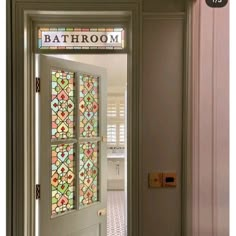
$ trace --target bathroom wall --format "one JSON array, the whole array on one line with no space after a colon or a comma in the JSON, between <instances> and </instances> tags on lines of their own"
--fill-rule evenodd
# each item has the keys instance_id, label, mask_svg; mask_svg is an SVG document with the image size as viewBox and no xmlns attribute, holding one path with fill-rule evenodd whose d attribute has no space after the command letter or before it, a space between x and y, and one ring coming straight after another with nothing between
<instances>
[{"instance_id":1,"label":"bathroom wall","mask_svg":"<svg viewBox=\"0 0 236 236\"><path fill-rule=\"evenodd\" d=\"M124 158L120 159L122 158L117 159L115 158L109 158L107 164L108 162L108 185L107 189L110 190L124 190L124 186L125 182L124 179L125 175L124 170L125 170L124 163Z\"/></svg>"}]
</instances>

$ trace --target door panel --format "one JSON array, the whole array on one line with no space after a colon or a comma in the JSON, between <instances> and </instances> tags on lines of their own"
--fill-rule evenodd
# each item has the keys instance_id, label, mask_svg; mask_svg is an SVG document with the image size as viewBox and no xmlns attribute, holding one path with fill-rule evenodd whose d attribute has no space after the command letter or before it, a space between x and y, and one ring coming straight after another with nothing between
<instances>
[{"instance_id":1,"label":"door panel","mask_svg":"<svg viewBox=\"0 0 236 236\"><path fill-rule=\"evenodd\" d=\"M78 232L73 233L69 236L99 236L100 234L99 235L100 229L99 224L97 224L82 230Z\"/></svg>"},{"instance_id":2,"label":"door panel","mask_svg":"<svg viewBox=\"0 0 236 236\"><path fill-rule=\"evenodd\" d=\"M40 75L41 81L39 121L40 119L40 145L39 176L41 188L41 198L39 204L39 224L40 236L95 235L106 236L106 216L98 216L97 212L101 209L106 208L106 145L103 138L106 134L106 70L102 68L71 61L59 59L47 56L40 56Z\"/></svg>"}]
</instances>

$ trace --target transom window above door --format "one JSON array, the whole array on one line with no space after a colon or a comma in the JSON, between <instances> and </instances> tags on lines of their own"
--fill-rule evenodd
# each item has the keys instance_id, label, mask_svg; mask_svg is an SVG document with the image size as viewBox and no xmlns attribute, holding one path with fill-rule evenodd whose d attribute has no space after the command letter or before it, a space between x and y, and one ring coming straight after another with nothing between
<instances>
[{"instance_id":1,"label":"transom window above door","mask_svg":"<svg viewBox=\"0 0 236 236\"><path fill-rule=\"evenodd\" d=\"M41 26L37 28L37 42L36 49L41 51L52 50L102 50L121 51L125 49L126 47L125 29L122 27L89 27L87 28L75 26L57 27L50 26L50 27Z\"/></svg>"}]
</instances>

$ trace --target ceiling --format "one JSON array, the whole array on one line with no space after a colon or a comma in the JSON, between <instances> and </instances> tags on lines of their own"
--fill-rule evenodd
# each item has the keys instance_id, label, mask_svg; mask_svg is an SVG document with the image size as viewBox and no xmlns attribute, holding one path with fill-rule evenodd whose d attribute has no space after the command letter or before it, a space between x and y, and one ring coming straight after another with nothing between
<instances>
[{"instance_id":1,"label":"ceiling","mask_svg":"<svg viewBox=\"0 0 236 236\"><path fill-rule=\"evenodd\" d=\"M55 56L53 57L61 58L76 61L82 63L98 66L103 67L107 69L107 73L108 89L107 87L108 93L122 93L125 91L127 82L127 54L97 54L93 55L87 54L62 54L64 55L59 54L55 55L56 54L52 55L49 56Z\"/></svg>"}]
</instances>

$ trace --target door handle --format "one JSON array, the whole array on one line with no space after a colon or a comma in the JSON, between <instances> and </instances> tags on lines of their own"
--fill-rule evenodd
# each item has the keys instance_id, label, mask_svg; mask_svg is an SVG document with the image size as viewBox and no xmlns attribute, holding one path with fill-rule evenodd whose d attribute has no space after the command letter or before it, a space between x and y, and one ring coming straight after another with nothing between
<instances>
[{"instance_id":1,"label":"door handle","mask_svg":"<svg viewBox=\"0 0 236 236\"><path fill-rule=\"evenodd\" d=\"M107 137L106 136L102 136L101 141L103 142L107 142Z\"/></svg>"},{"instance_id":2,"label":"door handle","mask_svg":"<svg viewBox=\"0 0 236 236\"><path fill-rule=\"evenodd\" d=\"M106 214L106 208L102 208L104 209L101 209L97 212L98 216L105 216Z\"/></svg>"}]
</instances>

